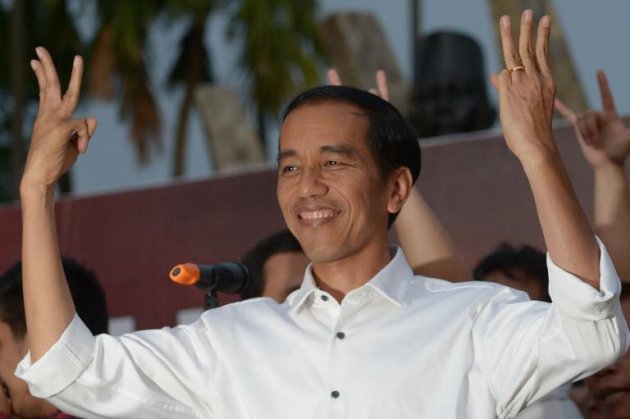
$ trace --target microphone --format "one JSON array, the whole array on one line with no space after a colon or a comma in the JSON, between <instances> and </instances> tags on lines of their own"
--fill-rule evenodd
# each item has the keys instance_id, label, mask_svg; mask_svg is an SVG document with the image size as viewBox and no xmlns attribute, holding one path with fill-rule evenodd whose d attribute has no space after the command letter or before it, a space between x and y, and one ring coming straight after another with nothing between
<instances>
[{"instance_id":1,"label":"microphone","mask_svg":"<svg viewBox=\"0 0 630 419\"><path fill-rule=\"evenodd\" d=\"M244 265L236 262L226 262L213 265L208 265L189 263L181 264L176 266L170 271L169 276L172 281L184 285L193 285L210 292L239 293L246 289L249 284L250 279L248 271Z\"/></svg>"}]
</instances>

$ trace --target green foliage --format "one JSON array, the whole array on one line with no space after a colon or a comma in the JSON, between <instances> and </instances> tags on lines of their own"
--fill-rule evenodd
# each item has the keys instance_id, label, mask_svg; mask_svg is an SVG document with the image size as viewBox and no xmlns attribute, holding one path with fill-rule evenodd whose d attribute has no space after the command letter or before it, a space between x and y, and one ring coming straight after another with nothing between
<instances>
[{"instance_id":1,"label":"green foliage","mask_svg":"<svg viewBox=\"0 0 630 419\"><path fill-rule=\"evenodd\" d=\"M149 25L159 16L171 20L183 18L190 19L190 25L181 40L178 56L169 74L169 86L184 86L186 94L181 106L176 148L183 160L188 112L194 106L192 93L197 84L212 80L211 55L205 42L209 15L218 9L227 10L231 19L229 34L240 41L242 47L241 64L249 82L252 96L260 115L277 113L286 100L302 89L318 81L318 66L324 54L317 27L316 0L95 0L98 19L95 38L85 45L78 35L75 19L69 12L66 0L23 0L23 23L11 25L12 9L17 2L0 2L0 200L11 196L5 195L5 185L10 185L20 171L14 164L12 143L30 137L29 131L12 137L11 115L16 112L14 104L18 103L20 115L26 115L37 104L38 92L35 78L30 74L29 57L34 57L34 46L43 45L49 49L57 66L62 86L67 85L74 55L79 54L87 57L87 93L92 96L119 99L121 118L130 120L132 138L140 161L148 161L152 147L160 149L161 118L147 74L149 66L145 55ZM27 74L17 86L13 81L17 66L10 65L16 60L23 69L16 74ZM17 38L27 55L11 49ZM17 92L26 99L23 103L11 99Z\"/></svg>"},{"instance_id":2,"label":"green foliage","mask_svg":"<svg viewBox=\"0 0 630 419\"><path fill-rule=\"evenodd\" d=\"M322 44L317 24L317 9L315 0L241 0L231 16L229 33L232 38L240 38L242 44L241 65L251 85L253 97L261 114L277 114L285 102L299 91L318 82L318 65L324 57Z\"/></svg>"}]
</instances>

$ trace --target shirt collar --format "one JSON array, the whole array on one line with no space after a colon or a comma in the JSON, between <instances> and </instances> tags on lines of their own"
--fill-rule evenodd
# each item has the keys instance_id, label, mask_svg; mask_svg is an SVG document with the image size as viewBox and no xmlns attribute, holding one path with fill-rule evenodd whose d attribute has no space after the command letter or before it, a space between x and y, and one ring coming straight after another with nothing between
<instances>
[{"instance_id":1,"label":"shirt collar","mask_svg":"<svg viewBox=\"0 0 630 419\"><path fill-rule=\"evenodd\" d=\"M366 287L370 288L387 300L398 307L402 306L409 286L413 278L414 274L407 262L401 249L397 247L393 247L389 249L394 255L390 262L369 281L360 288ZM312 273L312 264L306 268L304 279L300 288L290 295L287 301L289 305L289 313L293 315L308 301L311 301L313 295L318 289Z\"/></svg>"}]
</instances>

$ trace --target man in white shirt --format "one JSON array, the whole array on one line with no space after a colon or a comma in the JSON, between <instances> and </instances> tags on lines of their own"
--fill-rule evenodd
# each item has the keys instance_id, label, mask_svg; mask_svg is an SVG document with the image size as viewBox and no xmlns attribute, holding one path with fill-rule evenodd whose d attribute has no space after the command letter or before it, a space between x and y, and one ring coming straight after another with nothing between
<instances>
[{"instance_id":1,"label":"man in white shirt","mask_svg":"<svg viewBox=\"0 0 630 419\"><path fill-rule=\"evenodd\" d=\"M507 144L521 162L533 192L547 245L552 305L530 301L517 291L486 283L452 283L414 275L400 250L388 248L386 231L407 198L420 169L418 142L398 112L381 98L350 87L329 86L312 89L298 96L286 109L280 139L277 197L286 222L312 262L299 289L281 306L269 299L255 299L206 312L197 323L172 329L139 332L117 338L104 335L93 337L76 317L59 262L54 219L54 186L57 179L87 147L96 125L95 119L70 119L79 93L82 62L77 57L67 94L62 97L52 60L43 48L36 49L39 59L32 62L42 94L22 184L24 291L31 350L17 371L36 395L47 398L64 410L85 417L158 418L296 418L414 418L509 417L560 384L588 375L617 359L628 348L627 328L618 308L619 282L605 249L596 239L574 195L553 140L551 125L554 89L546 58L550 18L540 20L536 46L531 46L532 12L523 13L519 52L513 45L509 21L502 18L501 29L507 68L493 79L499 91L501 114Z\"/></svg>"}]
</instances>

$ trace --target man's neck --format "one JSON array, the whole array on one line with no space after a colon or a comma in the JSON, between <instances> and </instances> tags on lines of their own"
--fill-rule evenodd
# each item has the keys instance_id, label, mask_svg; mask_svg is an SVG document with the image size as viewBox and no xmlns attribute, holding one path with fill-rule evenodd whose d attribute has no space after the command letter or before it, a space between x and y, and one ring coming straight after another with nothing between
<instances>
[{"instance_id":1,"label":"man's neck","mask_svg":"<svg viewBox=\"0 0 630 419\"><path fill-rule=\"evenodd\" d=\"M320 289L329 293L340 303L346 295L351 291L362 286L370 280L390 262L391 258L388 246L386 246L374 251L366 251L349 256L337 261L327 262L313 263L312 268L313 275L317 285Z\"/></svg>"}]
</instances>

